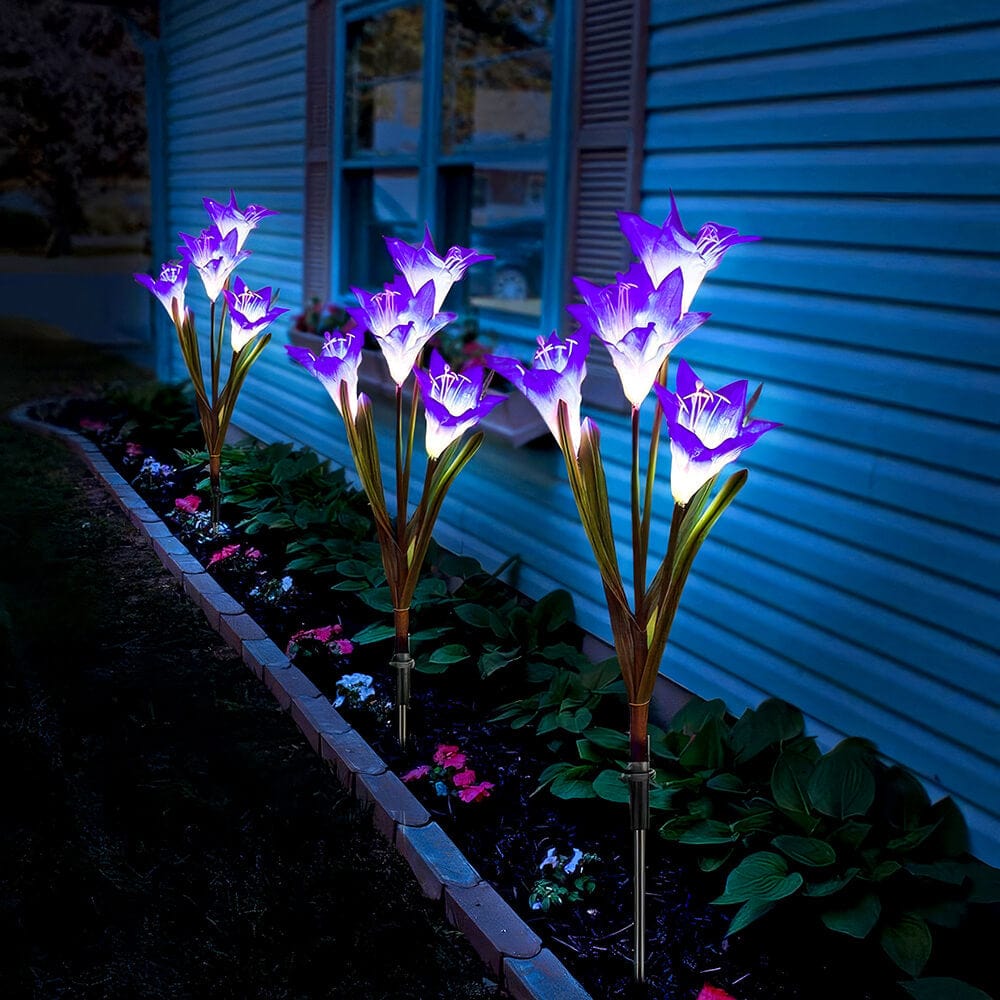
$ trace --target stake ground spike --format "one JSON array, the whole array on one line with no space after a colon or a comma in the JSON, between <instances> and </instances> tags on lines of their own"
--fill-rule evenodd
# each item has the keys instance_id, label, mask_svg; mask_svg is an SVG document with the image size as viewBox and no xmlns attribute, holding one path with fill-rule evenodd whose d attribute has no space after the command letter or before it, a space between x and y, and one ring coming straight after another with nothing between
<instances>
[{"instance_id":1,"label":"stake ground spike","mask_svg":"<svg viewBox=\"0 0 1000 1000\"><path fill-rule=\"evenodd\" d=\"M646 910L645 906L646 886L646 834L650 825L650 781L654 773L650 769L649 760L630 762L623 776L629 787L630 820L633 833L633 885L634 895L633 976L635 983L645 983Z\"/></svg>"},{"instance_id":2,"label":"stake ground spike","mask_svg":"<svg viewBox=\"0 0 1000 1000\"><path fill-rule=\"evenodd\" d=\"M396 702L397 738L401 749L405 749L408 738L408 716L409 712L412 668L414 662L412 656L407 652L396 652L390 662L396 673Z\"/></svg>"}]
</instances>

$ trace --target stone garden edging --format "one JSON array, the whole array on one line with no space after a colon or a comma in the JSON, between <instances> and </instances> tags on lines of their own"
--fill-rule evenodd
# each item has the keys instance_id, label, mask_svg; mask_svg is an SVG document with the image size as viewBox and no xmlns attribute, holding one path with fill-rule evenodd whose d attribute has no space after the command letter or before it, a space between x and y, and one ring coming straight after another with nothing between
<instances>
[{"instance_id":1,"label":"stone garden edging","mask_svg":"<svg viewBox=\"0 0 1000 1000\"><path fill-rule=\"evenodd\" d=\"M49 400L16 406L7 416L18 426L64 440L101 480L137 530L148 539L156 555L217 632L290 715L314 751L328 763L348 792L362 803L371 805L373 824L409 864L425 896L443 903L447 920L462 932L514 1000L592 1000L540 938L478 873L425 808L377 754L242 607L208 572L111 464L96 445L78 433L30 418L27 411Z\"/></svg>"}]
</instances>

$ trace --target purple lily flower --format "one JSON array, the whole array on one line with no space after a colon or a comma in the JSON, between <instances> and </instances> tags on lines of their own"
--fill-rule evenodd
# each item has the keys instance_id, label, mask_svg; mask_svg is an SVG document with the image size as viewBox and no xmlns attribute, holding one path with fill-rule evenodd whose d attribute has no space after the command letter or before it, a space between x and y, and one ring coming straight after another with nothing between
<instances>
[{"instance_id":1,"label":"purple lily flower","mask_svg":"<svg viewBox=\"0 0 1000 1000\"><path fill-rule=\"evenodd\" d=\"M626 397L637 409L648 395L661 365L674 346L709 318L709 313L684 313L682 309L683 281L681 270L677 268L656 287L640 264L633 264L625 275L619 274L615 283L602 288L580 278L573 279L584 300L584 305L571 305L566 308L585 330L596 335L608 348L613 363L620 376Z\"/></svg>"},{"instance_id":2,"label":"purple lily flower","mask_svg":"<svg viewBox=\"0 0 1000 1000\"><path fill-rule=\"evenodd\" d=\"M351 418L356 417L358 408L358 371L362 356L363 337L359 329L346 332L335 330L326 334L324 343L318 357L306 349L290 345L284 345L288 355L319 380L332 398L338 410L342 414L340 392L341 383L347 385Z\"/></svg>"},{"instance_id":3,"label":"purple lily flower","mask_svg":"<svg viewBox=\"0 0 1000 1000\"><path fill-rule=\"evenodd\" d=\"M361 289L352 288L361 308L347 308L348 312L362 330L368 329L378 341L386 360L391 376L398 386L402 386L414 366L421 351L431 337L448 323L456 318L455 314L435 312L435 285L429 279L415 294L400 275L393 282L384 286L384 291L373 295Z\"/></svg>"},{"instance_id":4,"label":"purple lily flower","mask_svg":"<svg viewBox=\"0 0 1000 1000\"><path fill-rule=\"evenodd\" d=\"M226 281L237 265L250 256L250 252L238 250L238 237L236 229L231 230L224 238L214 226L204 230L197 239L183 233L179 234L185 245L178 248L182 258L197 269L201 277L208 297L212 303L216 301Z\"/></svg>"},{"instance_id":5,"label":"purple lily flower","mask_svg":"<svg viewBox=\"0 0 1000 1000\"><path fill-rule=\"evenodd\" d=\"M168 261L161 266L159 278L155 279L145 274L134 274L135 280L144 286L156 296L173 320L173 300L178 302L178 314L183 316L185 305L185 290L188 277L189 264L187 260L181 261Z\"/></svg>"},{"instance_id":6,"label":"purple lily flower","mask_svg":"<svg viewBox=\"0 0 1000 1000\"><path fill-rule=\"evenodd\" d=\"M429 372L419 368L413 370L421 388L426 420L426 449L430 458L437 458L451 443L459 438L505 399L501 394L486 395L483 383L484 368L475 364L461 372L454 371L435 349L431 354Z\"/></svg>"},{"instance_id":7,"label":"purple lily flower","mask_svg":"<svg viewBox=\"0 0 1000 1000\"><path fill-rule=\"evenodd\" d=\"M669 431L671 451L671 488L674 500L681 505L687 504L697 491L757 440L764 433L782 425L774 422L747 419L746 402L748 384L746 380L734 382L715 392L708 389L685 361L680 360L677 373L677 391L673 394L660 385L653 386L661 402Z\"/></svg>"},{"instance_id":8,"label":"purple lily flower","mask_svg":"<svg viewBox=\"0 0 1000 1000\"><path fill-rule=\"evenodd\" d=\"M229 307L231 318L231 340L233 352L238 352L275 320L279 316L290 310L282 308L272 308L272 291L269 286L253 292L238 275L234 281L232 292L223 288L222 293Z\"/></svg>"},{"instance_id":9,"label":"purple lily flower","mask_svg":"<svg viewBox=\"0 0 1000 1000\"><path fill-rule=\"evenodd\" d=\"M429 281L433 281L435 290L434 311L440 310L447 295L454 283L462 278L468 267L477 262L494 259L493 255L483 254L469 248L451 246L443 258L437 254L429 229L425 225L425 239L420 246L410 245L395 237L384 237L386 245L395 266L403 275L414 294Z\"/></svg>"},{"instance_id":10,"label":"purple lily flower","mask_svg":"<svg viewBox=\"0 0 1000 1000\"><path fill-rule=\"evenodd\" d=\"M231 188L229 203L225 205L208 198L203 199L204 206L211 219L214 226L223 237L227 236L234 228L237 232L237 250L241 250L247 237L263 218L281 213L253 204L248 204L242 212L238 209L235 193Z\"/></svg>"},{"instance_id":11,"label":"purple lily flower","mask_svg":"<svg viewBox=\"0 0 1000 1000\"><path fill-rule=\"evenodd\" d=\"M575 453L579 451L581 428L580 410L582 399L582 382L586 375L586 359L590 346L590 334L584 330L561 341L554 331L548 339L538 337L538 347L532 358L532 369L527 369L518 359L489 355L484 359L486 363L514 385L538 411L557 441L559 437L558 409L561 401L567 404L570 434Z\"/></svg>"},{"instance_id":12,"label":"purple lily flower","mask_svg":"<svg viewBox=\"0 0 1000 1000\"><path fill-rule=\"evenodd\" d=\"M715 269L728 249L741 243L758 241L761 237L740 235L736 229L710 222L703 225L694 238L688 235L682 226L675 200L671 191L671 212L661 228L636 215L622 212L618 213L620 226L634 253L641 261L654 285L659 286L666 276L679 267L683 274L683 290L682 311L687 312L699 287L708 271Z\"/></svg>"}]
</instances>

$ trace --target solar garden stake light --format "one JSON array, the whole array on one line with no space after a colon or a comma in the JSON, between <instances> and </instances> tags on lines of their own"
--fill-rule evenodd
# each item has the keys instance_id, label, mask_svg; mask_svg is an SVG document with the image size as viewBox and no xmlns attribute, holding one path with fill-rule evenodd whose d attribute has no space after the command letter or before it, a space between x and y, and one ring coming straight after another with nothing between
<instances>
[{"instance_id":1,"label":"solar garden stake light","mask_svg":"<svg viewBox=\"0 0 1000 1000\"><path fill-rule=\"evenodd\" d=\"M161 301L174 323L181 351L195 394L199 418L205 440L209 466L211 531L218 534L221 497L221 452L240 391L250 369L271 338L262 332L278 317L289 310L274 307L275 296L270 287L252 290L237 276L230 289L231 278L236 267L251 255L241 247L261 219L278 213L252 203L240 211L233 191L226 206L207 198L203 200L212 224L197 237L179 234L183 244L178 250L181 259L163 264L158 280L142 273L133 276ZM205 378L193 311L185 306L185 291L190 267L197 269L210 302L208 384ZM230 318L231 357L225 382L220 385L227 310ZM221 293L223 301L216 324L216 305Z\"/></svg>"},{"instance_id":2,"label":"solar garden stake light","mask_svg":"<svg viewBox=\"0 0 1000 1000\"><path fill-rule=\"evenodd\" d=\"M377 294L353 288L359 307L347 309L355 325L350 330L328 332L318 356L302 348L286 346L289 355L322 382L340 412L359 479L370 504L387 584L392 598L394 622L394 650L390 665L395 674L397 736L401 747L408 741L412 662L409 639L410 608L436 520L451 484L483 443L481 430L463 441L464 434L504 398L487 394L481 365L456 372L433 350L427 369L419 361L430 338L457 316L439 311L448 292L472 263L492 258L465 247L451 247L443 258L437 254L428 230L422 245L412 246L387 236L386 245L399 274ZM376 338L395 385L395 517L386 500L370 398L356 390L365 330ZM421 496L411 515L409 511L410 482L418 408L423 404L427 460ZM405 412L405 390L412 373L413 377L408 416Z\"/></svg>"},{"instance_id":3,"label":"solar garden stake light","mask_svg":"<svg viewBox=\"0 0 1000 1000\"><path fill-rule=\"evenodd\" d=\"M679 365L674 393L666 390L668 357L675 346L709 318L687 310L705 274L717 266L728 247L755 239L730 228L706 223L693 240L683 229L672 197L670 215L661 228L624 212L619 217L623 231L639 261L606 288L575 278L584 303L567 307L581 328L564 340L540 338L530 371L514 359L489 356L486 362L510 380L536 407L560 444L577 510L601 576L616 653L628 698L630 762L623 776L628 783L634 855L634 979L645 981L645 881L650 782L648 727L649 707L660 665L685 582L702 542L747 480L745 469L734 474L711 496L721 470L776 424L749 419L760 389L747 401L747 381L735 382L713 393L683 360ZM601 340L609 351L631 406L631 512L632 564L631 603L619 566L597 424L579 415L586 358L592 335ZM655 476L662 421L666 422L670 438L673 510L666 552L650 582L647 572ZM653 389L656 403L644 475L640 464L640 409Z\"/></svg>"}]
</instances>

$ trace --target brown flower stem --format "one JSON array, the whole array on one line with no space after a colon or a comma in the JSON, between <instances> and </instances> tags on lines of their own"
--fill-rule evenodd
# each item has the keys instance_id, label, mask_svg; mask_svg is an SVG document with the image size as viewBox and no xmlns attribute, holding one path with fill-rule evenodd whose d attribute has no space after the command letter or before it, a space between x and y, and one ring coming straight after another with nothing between
<instances>
[{"instance_id":1,"label":"brown flower stem","mask_svg":"<svg viewBox=\"0 0 1000 1000\"><path fill-rule=\"evenodd\" d=\"M395 637L394 652L398 654L409 654L409 608L405 609L394 609L394 619Z\"/></svg>"},{"instance_id":2,"label":"brown flower stem","mask_svg":"<svg viewBox=\"0 0 1000 1000\"><path fill-rule=\"evenodd\" d=\"M649 762L648 735L649 701L641 704L629 704L629 725L630 759L637 762Z\"/></svg>"},{"instance_id":3,"label":"brown flower stem","mask_svg":"<svg viewBox=\"0 0 1000 1000\"><path fill-rule=\"evenodd\" d=\"M219 523L222 492L221 487L221 457L220 453L209 454L209 469L211 500L210 514L211 518L211 525L213 529L217 528Z\"/></svg>"}]
</instances>

